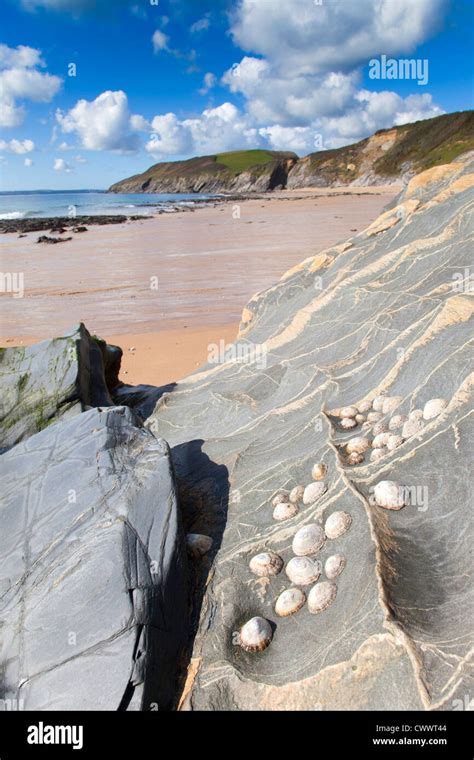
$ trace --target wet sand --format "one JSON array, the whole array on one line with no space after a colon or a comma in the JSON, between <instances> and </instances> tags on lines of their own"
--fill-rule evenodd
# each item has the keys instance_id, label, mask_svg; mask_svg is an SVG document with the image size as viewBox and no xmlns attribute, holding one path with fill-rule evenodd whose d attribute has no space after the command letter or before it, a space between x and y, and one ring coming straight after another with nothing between
<instances>
[{"instance_id":1,"label":"wet sand","mask_svg":"<svg viewBox=\"0 0 474 760\"><path fill-rule=\"evenodd\" d=\"M24 277L24 298L14 298L11 293L0 293L1 346L24 345L60 334L78 322L83 321L89 330L124 349L121 379L128 383L164 384L183 377L207 360L208 345L223 339L229 343L236 335L242 309L253 294L270 286L288 269L302 260L362 230L377 217L400 189L392 186L388 188L298 191L200 209L194 212L177 213L113 226L89 227L88 232L76 234L72 241L51 245L36 244L38 233L30 233L20 239L14 234L3 234L0 239L0 255L3 272L22 272Z\"/></svg>"}]
</instances>

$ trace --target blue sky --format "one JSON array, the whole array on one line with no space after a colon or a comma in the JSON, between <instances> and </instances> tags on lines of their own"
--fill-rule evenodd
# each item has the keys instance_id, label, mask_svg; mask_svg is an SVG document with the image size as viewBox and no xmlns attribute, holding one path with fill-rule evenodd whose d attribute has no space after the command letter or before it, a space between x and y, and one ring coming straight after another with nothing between
<instances>
[{"instance_id":1,"label":"blue sky","mask_svg":"<svg viewBox=\"0 0 474 760\"><path fill-rule=\"evenodd\" d=\"M259 147L294 150L300 155L353 142L378 129L472 107L473 3L460 0L195 0L86 0L4 0L0 50L1 190L81 188L103 188L158 161L241 148ZM383 55L393 59L412 58L428 61L428 83L423 85L415 79L374 79L369 76L370 61Z\"/></svg>"}]
</instances>

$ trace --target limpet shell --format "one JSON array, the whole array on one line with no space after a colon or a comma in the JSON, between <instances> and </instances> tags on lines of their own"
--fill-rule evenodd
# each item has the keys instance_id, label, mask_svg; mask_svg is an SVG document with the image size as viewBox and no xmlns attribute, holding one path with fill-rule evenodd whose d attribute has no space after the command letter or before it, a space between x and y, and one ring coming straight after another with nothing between
<instances>
[{"instance_id":1,"label":"limpet shell","mask_svg":"<svg viewBox=\"0 0 474 760\"><path fill-rule=\"evenodd\" d=\"M385 481L381 481L374 487L374 495L376 504L381 507L392 510L400 510L408 504L409 500L409 496L407 487L396 482L387 480Z\"/></svg>"},{"instance_id":2,"label":"limpet shell","mask_svg":"<svg viewBox=\"0 0 474 760\"><path fill-rule=\"evenodd\" d=\"M422 410L417 408L413 410L409 413L408 418L410 420L422 419L423 415L423 411Z\"/></svg>"},{"instance_id":3,"label":"limpet shell","mask_svg":"<svg viewBox=\"0 0 474 760\"><path fill-rule=\"evenodd\" d=\"M428 420L432 419L438 416L448 405L448 401L442 398L438 398L429 400L425 405L423 409L423 419Z\"/></svg>"},{"instance_id":4,"label":"limpet shell","mask_svg":"<svg viewBox=\"0 0 474 760\"><path fill-rule=\"evenodd\" d=\"M301 527L296 533L293 539L292 546L292 550L296 556L303 556L316 554L324 544L325 538L324 532L320 526L314 523Z\"/></svg>"},{"instance_id":5,"label":"limpet shell","mask_svg":"<svg viewBox=\"0 0 474 760\"><path fill-rule=\"evenodd\" d=\"M353 406L345 406L340 409L340 417L345 418L354 418L359 411L357 407Z\"/></svg>"},{"instance_id":6,"label":"limpet shell","mask_svg":"<svg viewBox=\"0 0 474 760\"><path fill-rule=\"evenodd\" d=\"M327 473L327 465L321 462L314 464L312 471L312 476L315 481L322 481Z\"/></svg>"},{"instance_id":7,"label":"limpet shell","mask_svg":"<svg viewBox=\"0 0 474 760\"><path fill-rule=\"evenodd\" d=\"M383 417L382 413L377 411L372 411L374 412L369 412L367 415L367 422L371 423L375 423L381 420Z\"/></svg>"},{"instance_id":8,"label":"limpet shell","mask_svg":"<svg viewBox=\"0 0 474 760\"><path fill-rule=\"evenodd\" d=\"M300 485L298 485L293 488L290 492L289 497L289 501L294 504L302 500L303 499L304 491L304 486Z\"/></svg>"},{"instance_id":9,"label":"limpet shell","mask_svg":"<svg viewBox=\"0 0 474 760\"><path fill-rule=\"evenodd\" d=\"M364 455L360 453L356 452L352 452L348 457L347 460L348 464L352 466L360 464L365 461L364 460Z\"/></svg>"},{"instance_id":10,"label":"limpet shell","mask_svg":"<svg viewBox=\"0 0 474 760\"><path fill-rule=\"evenodd\" d=\"M379 395L373 399L372 406L373 410L376 412L382 412L383 406L384 403L387 398L387 397L383 395Z\"/></svg>"},{"instance_id":11,"label":"limpet shell","mask_svg":"<svg viewBox=\"0 0 474 760\"><path fill-rule=\"evenodd\" d=\"M352 439L347 442L346 446L346 450L348 454L355 453L363 453L368 450L369 450L371 446L368 438L360 436Z\"/></svg>"},{"instance_id":12,"label":"limpet shell","mask_svg":"<svg viewBox=\"0 0 474 760\"><path fill-rule=\"evenodd\" d=\"M407 420L408 418L404 415L395 415L390 419L389 424L389 430L395 430L403 426L403 425Z\"/></svg>"},{"instance_id":13,"label":"limpet shell","mask_svg":"<svg viewBox=\"0 0 474 760\"><path fill-rule=\"evenodd\" d=\"M306 586L317 581L321 574L322 568L321 562L313 560L309 557L305 556L306 557L293 557L287 564L285 571L290 581L297 586Z\"/></svg>"},{"instance_id":14,"label":"limpet shell","mask_svg":"<svg viewBox=\"0 0 474 760\"><path fill-rule=\"evenodd\" d=\"M383 421L378 421L373 427L373 435L376 436L382 433L386 433L389 430L387 422Z\"/></svg>"},{"instance_id":15,"label":"limpet shell","mask_svg":"<svg viewBox=\"0 0 474 760\"><path fill-rule=\"evenodd\" d=\"M372 408L372 402L365 400L367 401L361 401L357 406L359 413L364 413L369 412Z\"/></svg>"},{"instance_id":16,"label":"limpet shell","mask_svg":"<svg viewBox=\"0 0 474 760\"><path fill-rule=\"evenodd\" d=\"M422 431L424 426L422 419L418 418L414 418L412 419L408 419L404 424L402 430L402 436L404 439L409 438L414 435Z\"/></svg>"},{"instance_id":17,"label":"limpet shell","mask_svg":"<svg viewBox=\"0 0 474 760\"><path fill-rule=\"evenodd\" d=\"M366 416L363 414L358 413L354 418L357 424L363 424L366 420Z\"/></svg>"},{"instance_id":18,"label":"limpet shell","mask_svg":"<svg viewBox=\"0 0 474 760\"><path fill-rule=\"evenodd\" d=\"M394 396L392 397L386 397L383 402L381 410L384 415L392 413L403 401L403 396Z\"/></svg>"},{"instance_id":19,"label":"limpet shell","mask_svg":"<svg viewBox=\"0 0 474 760\"><path fill-rule=\"evenodd\" d=\"M252 618L244 624L240 630L240 645L246 652L257 652L265 650L271 642L273 636L272 627L267 619L257 616Z\"/></svg>"},{"instance_id":20,"label":"limpet shell","mask_svg":"<svg viewBox=\"0 0 474 760\"><path fill-rule=\"evenodd\" d=\"M387 432L381 432L375 436L372 442L372 448L375 449L383 448L387 445L388 441L391 436L391 434Z\"/></svg>"},{"instance_id":21,"label":"limpet shell","mask_svg":"<svg viewBox=\"0 0 474 760\"><path fill-rule=\"evenodd\" d=\"M251 572L260 577L273 576L281 572L284 564L283 560L277 553L270 551L263 552L256 555L250 560L249 565Z\"/></svg>"},{"instance_id":22,"label":"limpet shell","mask_svg":"<svg viewBox=\"0 0 474 760\"><path fill-rule=\"evenodd\" d=\"M346 429L350 429L358 425L354 418L350 418L346 417L348 418L343 418L340 423L342 428Z\"/></svg>"},{"instance_id":23,"label":"limpet shell","mask_svg":"<svg viewBox=\"0 0 474 760\"><path fill-rule=\"evenodd\" d=\"M299 511L299 507L294 503L290 503L287 502L278 504L274 509L273 514L273 519L277 521L283 521L291 518L295 516Z\"/></svg>"},{"instance_id":24,"label":"limpet shell","mask_svg":"<svg viewBox=\"0 0 474 760\"><path fill-rule=\"evenodd\" d=\"M387 453L385 448L380 448L382 449L373 449L370 455L370 461L373 462L378 460L384 456Z\"/></svg>"},{"instance_id":25,"label":"limpet shell","mask_svg":"<svg viewBox=\"0 0 474 760\"><path fill-rule=\"evenodd\" d=\"M387 448L390 452L394 450L398 447L403 444L404 440L402 436L398 435L390 435L387 442Z\"/></svg>"},{"instance_id":26,"label":"limpet shell","mask_svg":"<svg viewBox=\"0 0 474 760\"><path fill-rule=\"evenodd\" d=\"M279 493L273 498L272 502L272 506L276 506L281 503L286 502L288 499L288 495L285 493Z\"/></svg>"},{"instance_id":27,"label":"limpet shell","mask_svg":"<svg viewBox=\"0 0 474 760\"><path fill-rule=\"evenodd\" d=\"M303 497L303 503L306 505L312 504L318 500L327 490L327 484L322 481L314 482L306 486L304 490Z\"/></svg>"},{"instance_id":28,"label":"limpet shell","mask_svg":"<svg viewBox=\"0 0 474 760\"><path fill-rule=\"evenodd\" d=\"M192 557L198 558L204 556L210 549L213 543L213 539L206 535L194 533L189 533L186 537L186 546L189 553Z\"/></svg>"},{"instance_id":29,"label":"limpet shell","mask_svg":"<svg viewBox=\"0 0 474 760\"><path fill-rule=\"evenodd\" d=\"M343 511L336 511L330 515L326 521L324 530L326 535L329 539L334 539L338 538L348 531L352 523L352 517L347 513Z\"/></svg>"},{"instance_id":30,"label":"limpet shell","mask_svg":"<svg viewBox=\"0 0 474 760\"><path fill-rule=\"evenodd\" d=\"M324 581L313 586L308 595L308 609L310 613L315 614L319 613L327 609L332 604L336 597L337 593L337 588L336 584L329 581Z\"/></svg>"},{"instance_id":31,"label":"limpet shell","mask_svg":"<svg viewBox=\"0 0 474 760\"><path fill-rule=\"evenodd\" d=\"M275 611L278 616L285 617L294 614L300 610L304 605L306 600L306 596L302 590L296 587L284 590L278 597L275 606Z\"/></svg>"},{"instance_id":32,"label":"limpet shell","mask_svg":"<svg viewBox=\"0 0 474 760\"><path fill-rule=\"evenodd\" d=\"M339 554L335 554L328 557L325 563L324 567L324 571L326 576L329 580L333 580L340 575L343 571L346 565L346 559L343 555Z\"/></svg>"}]
</instances>

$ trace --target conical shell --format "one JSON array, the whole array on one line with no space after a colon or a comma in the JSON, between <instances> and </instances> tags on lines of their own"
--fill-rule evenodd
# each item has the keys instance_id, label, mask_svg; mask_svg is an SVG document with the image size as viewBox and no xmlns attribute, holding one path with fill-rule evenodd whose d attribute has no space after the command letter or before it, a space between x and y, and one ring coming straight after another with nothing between
<instances>
[{"instance_id":1,"label":"conical shell","mask_svg":"<svg viewBox=\"0 0 474 760\"><path fill-rule=\"evenodd\" d=\"M371 452L370 457L370 461L373 462L377 461L383 457L387 452L387 448L384 448L380 449L375 449Z\"/></svg>"},{"instance_id":2,"label":"conical shell","mask_svg":"<svg viewBox=\"0 0 474 760\"><path fill-rule=\"evenodd\" d=\"M292 546L293 551L296 556L304 556L316 554L324 544L325 538L324 532L320 526L314 523L301 527L296 533L293 539Z\"/></svg>"},{"instance_id":3,"label":"conical shell","mask_svg":"<svg viewBox=\"0 0 474 760\"><path fill-rule=\"evenodd\" d=\"M383 395L381 395L374 398L372 403L372 407L375 413L376 412L382 412L383 406L384 403L387 397Z\"/></svg>"},{"instance_id":4,"label":"conical shell","mask_svg":"<svg viewBox=\"0 0 474 760\"><path fill-rule=\"evenodd\" d=\"M354 418L359 411L357 407L353 406L346 406L341 408L340 413L340 417L345 418Z\"/></svg>"},{"instance_id":5,"label":"conical shell","mask_svg":"<svg viewBox=\"0 0 474 760\"><path fill-rule=\"evenodd\" d=\"M393 397L386 397L383 402L381 410L383 414L391 414L401 404L403 400L403 396L395 396Z\"/></svg>"},{"instance_id":6,"label":"conical shell","mask_svg":"<svg viewBox=\"0 0 474 760\"><path fill-rule=\"evenodd\" d=\"M321 562L313 560L308 557L293 557L287 564L285 571L290 581L297 586L306 586L317 581L320 576L322 570L322 566Z\"/></svg>"},{"instance_id":7,"label":"conical shell","mask_svg":"<svg viewBox=\"0 0 474 760\"><path fill-rule=\"evenodd\" d=\"M404 440L402 436L398 435L390 435L390 436L387 441L387 450L392 451L398 447L403 444Z\"/></svg>"},{"instance_id":8,"label":"conical shell","mask_svg":"<svg viewBox=\"0 0 474 760\"><path fill-rule=\"evenodd\" d=\"M405 439L409 438L419 433L423 430L424 424L422 419L418 418L413 418L407 420L404 424L402 430L402 437Z\"/></svg>"},{"instance_id":9,"label":"conical shell","mask_svg":"<svg viewBox=\"0 0 474 760\"><path fill-rule=\"evenodd\" d=\"M409 502L409 495L407 487L396 482L386 480L388 481L381 481L374 487L374 495L376 504L380 507L392 510L399 510L406 506Z\"/></svg>"},{"instance_id":10,"label":"conical shell","mask_svg":"<svg viewBox=\"0 0 474 760\"><path fill-rule=\"evenodd\" d=\"M304 493L304 486L300 485L298 485L293 488L290 492L289 497L289 501L292 503L296 503L302 501Z\"/></svg>"},{"instance_id":11,"label":"conical shell","mask_svg":"<svg viewBox=\"0 0 474 760\"><path fill-rule=\"evenodd\" d=\"M291 588L283 591L279 596L275 605L275 610L276 614L283 617L289 616L296 613L304 606L306 599L304 592L299 588Z\"/></svg>"},{"instance_id":12,"label":"conical shell","mask_svg":"<svg viewBox=\"0 0 474 760\"><path fill-rule=\"evenodd\" d=\"M273 514L273 519L277 521L283 521L289 519L293 517L299 512L299 508L296 503L292 503L287 502L278 504L274 509Z\"/></svg>"},{"instance_id":13,"label":"conical shell","mask_svg":"<svg viewBox=\"0 0 474 760\"><path fill-rule=\"evenodd\" d=\"M370 443L367 437L360 436L352 439L347 442L346 446L346 450L348 454L355 453L363 453L370 449Z\"/></svg>"},{"instance_id":14,"label":"conical shell","mask_svg":"<svg viewBox=\"0 0 474 760\"><path fill-rule=\"evenodd\" d=\"M257 616L252 618L241 627L240 634L240 644L243 649L248 652L257 652L265 650L271 642L273 635L272 629L270 623L262 617Z\"/></svg>"},{"instance_id":15,"label":"conical shell","mask_svg":"<svg viewBox=\"0 0 474 760\"><path fill-rule=\"evenodd\" d=\"M322 481L327 473L327 467L325 463L319 462L314 465L312 469L312 476L315 481Z\"/></svg>"},{"instance_id":16,"label":"conical shell","mask_svg":"<svg viewBox=\"0 0 474 760\"><path fill-rule=\"evenodd\" d=\"M352 519L349 514L343 511L336 511L329 516L325 524L325 533L328 539L334 540L338 538L348 531L352 523Z\"/></svg>"},{"instance_id":17,"label":"conical shell","mask_svg":"<svg viewBox=\"0 0 474 760\"><path fill-rule=\"evenodd\" d=\"M429 400L425 405L423 411L423 419L428 420L432 419L436 417L446 408L448 404L447 400L440 398Z\"/></svg>"},{"instance_id":18,"label":"conical shell","mask_svg":"<svg viewBox=\"0 0 474 760\"><path fill-rule=\"evenodd\" d=\"M389 429L390 431L395 430L402 427L405 422L406 422L408 418L404 415L395 415L390 419L389 424Z\"/></svg>"},{"instance_id":19,"label":"conical shell","mask_svg":"<svg viewBox=\"0 0 474 760\"><path fill-rule=\"evenodd\" d=\"M341 427L345 429L349 429L353 428L357 426L357 422L352 418L347 418L349 417L341 419Z\"/></svg>"},{"instance_id":20,"label":"conical shell","mask_svg":"<svg viewBox=\"0 0 474 760\"><path fill-rule=\"evenodd\" d=\"M202 534L190 533L186 537L186 543L187 549L190 555L196 558L202 557L204 555L209 551L213 543L213 539L210 537Z\"/></svg>"},{"instance_id":21,"label":"conical shell","mask_svg":"<svg viewBox=\"0 0 474 760\"><path fill-rule=\"evenodd\" d=\"M374 438L372 442L372 448L375 449L382 448L386 446L390 437L390 433L386 432L378 433Z\"/></svg>"},{"instance_id":22,"label":"conical shell","mask_svg":"<svg viewBox=\"0 0 474 760\"><path fill-rule=\"evenodd\" d=\"M383 416L381 412L373 411L374 412L369 412L367 415L367 422L371 423L375 423L381 420Z\"/></svg>"},{"instance_id":23,"label":"conical shell","mask_svg":"<svg viewBox=\"0 0 474 760\"><path fill-rule=\"evenodd\" d=\"M423 411L422 410L417 408L413 410L409 413L408 418L409 420L413 420L422 419L423 415Z\"/></svg>"},{"instance_id":24,"label":"conical shell","mask_svg":"<svg viewBox=\"0 0 474 760\"><path fill-rule=\"evenodd\" d=\"M363 424L366 420L366 416L363 414L358 413L354 418L357 424L359 425Z\"/></svg>"},{"instance_id":25,"label":"conical shell","mask_svg":"<svg viewBox=\"0 0 474 760\"><path fill-rule=\"evenodd\" d=\"M272 502L272 506L276 506L281 503L288 501L288 495L285 493L279 493L273 498Z\"/></svg>"},{"instance_id":26,"label":"conical shell","mask_svg":"<svg viewBox=\"0 0 474 760\"><path fill-rule=\"evenodd\" d=\"M347 459L347 463L352 466L354 466L360 464L365 461L364 460L364 455L360 453L356 452L352 452L348 457Z\"/></svg>"},{"instance_id":27,"label":"conical shell","mask_svg":"<svg viewBox=\"0 0 474 760\"><path fill-rule=\"evenodd\" d=\"M372 402L368 401L361 401L357 406L358 412L364 414L368 412L372 409Z\"/></svg>"},{"instance_id":28,"label":"conical shell","mask_svg":"<svg viewBox=\"0 0 474 760\"><path fill-rule=\"evenodd\" d=\"M310 613L315 614L319 613L327 609L332 604L336 597L337 593L337 588L336 584L329 581L323 581L312 587L308 595L308 609Z\"/></svg>"},{"instance_id":29,"label":"conical shell","mask_svg":"<svg viewBox=\"0 0 474 760\"><path fill-rule=\"evenodd\" d=\"M277 575L282 570L284 562L279 555L270 551L263 552L256 555L251 559L249 565L251 572L260 577L271 576Z\"/></svg>"},{"instance_id":30,"label":"conical shell","mask_svg":"<svg viewBox=\"0 0 474 760\"><path fill-rule=\"evenodd\" d=\"M307 505L315 503L327 490L327 484L322 481L314 482L306 486L303 496L303 503Z\"/></svg>"},{"instance_id":31,"label":"conical shell","mask_svg":"<svg viewBox=\"0 0 474 760\"><path fill-rule=\"evenodd\" d=\"M389 431L388 423L385 421L378 421L373 427L373 435L376 436Z\"/></svg>"},{"instance_id":32,"label":"conical shell","mask_svg":"<svg viewBox=\"0 0 474 760\"><path fill-rule=\"evenodd\" d=\"M346 559L343 555L339 554L335 554L328 557L325 563L324 569L326 577L330 580L333 580L339 576L343 571L346 565Z\"/></svg>"}]
</instances>

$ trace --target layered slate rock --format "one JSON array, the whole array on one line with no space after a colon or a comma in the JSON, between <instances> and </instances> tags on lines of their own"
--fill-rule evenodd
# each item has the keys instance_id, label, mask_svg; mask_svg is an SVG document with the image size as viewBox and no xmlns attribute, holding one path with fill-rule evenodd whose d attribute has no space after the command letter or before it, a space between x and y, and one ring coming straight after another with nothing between
<instances>
[{"instance_id":1,"label":"layered slate rock","mask_svg":"<svg viewBox=\"0 0 474 760\"><path fill-rule=\"evenodd\" d=\"M24 441L3 456L3 500L0 509L0 699L13 700L27 710L151 710L172 708L176 690L176 668L187 629L187 595L186 560L168 446L139 425L130 408L93 409L53 426Z\"/></svg>"},{"instance_id":2,"label":"layered slate rock","mask_svg":"<svg viewBox=\"0 0 474 760\"><path fill-rule=\"evenodd\" d=\"M181 705L183 709L206 710L235 709L455 709L459 699L473 691L469 662L472 616L472 586L469 582L472 511L469 461L472 454L472 297L468 266L472 265L472 214L474 163L461 161L417 175L395 205L360 235L305 261L287 273L277 285L252 299L243 316L238 344L240 360L204 367L161 398L146 425L170 442L184 508L192 517L192 530L213 535L215 550L195 598L196 628ZM311 522L322 524L337 509L352 516L352 527L339 538L326 542L316 559L339 553L346 557L347 567L337 579L337 599L321 614L310 615L307 605L291 617L279 618L273 610L278 593L291 585L284 571L267 579L253 576L248 567L251 557L264 550L276 551L286 562L293 556L292 539L297 529ZM339 409L383 396L400 396L395 413L407 415L433 398L445 398L448 406L393 451L383 450L380 459L349 467L344 447L362 428L343 429ZM313 463L327 464L327 493L286 522L274 522L272 500L277 493L310 483ZM262 653L245 653L234 633L252 616L262 616L273 623L273 641ZM411 503L399 511L384 510L373 502L373 486L382 480L393 480L410 487ZM371 424L363 432L376 434Z\"/></svg>"},{"instance_id":3,"label":"layered slate rock","mask_svg":"<svg viewBox=\"0 0 474 760\"><path fill-rule=\"evenodd\" d=\"M112 406L110 392L117 385L122 351L117 347L109 346L103 341L90 335L82 323L63 336L27 347L0 349L0 381L2 389L0 408L0 448L9 448L25 438L41 430L61 418L67 419L92 406Z\"/></svg>"}]
</instances>

